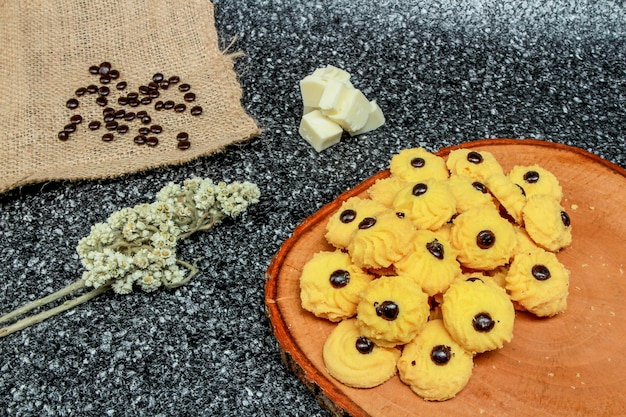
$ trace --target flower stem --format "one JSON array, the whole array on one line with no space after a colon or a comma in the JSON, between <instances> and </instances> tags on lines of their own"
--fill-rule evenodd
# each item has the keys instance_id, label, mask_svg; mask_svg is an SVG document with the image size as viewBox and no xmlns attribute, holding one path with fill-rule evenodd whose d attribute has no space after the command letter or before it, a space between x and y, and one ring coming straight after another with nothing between
<instances>
[{"instance_id":1,"label":"flower stem","mask_svg":"<svg viewBox=\"0 0 626 417\"><path fill-rule=\"evenodd\" d=\"M107 283L80 296L69 300L58 306L44 311L35 315L24 318L10 325L0 329L0 338L4 337L10 334L30 326L41 322L53 316L86 302L95 297L107 291L111 288L111 283Z\"/></svg>"},{"instance_id":2,"label":"flower stem","mask_svg":"<svg viewBox=\"0 0 626 417\"><path fill-rule=\"evenodd\" d=\"M0 323L4 323L13 319L32 310L42 306L74 292L85 287L85 279L80 279L60 290L49 295L31 302L8 313L0 317Z\"/></svg>"}]
</instances>

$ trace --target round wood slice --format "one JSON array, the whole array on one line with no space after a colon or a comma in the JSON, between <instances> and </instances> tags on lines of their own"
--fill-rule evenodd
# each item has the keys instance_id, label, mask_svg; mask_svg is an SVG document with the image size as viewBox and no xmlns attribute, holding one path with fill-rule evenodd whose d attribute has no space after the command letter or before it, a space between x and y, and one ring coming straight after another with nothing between
<instances>
[{"instance_id":1,"label":"round wood slice","mask_svg":"<svg viewBox=\"0 0 626 417\"><path fill-rule=\"evenodd\" d=\"M459 147L488 151L494 154L506 172L515 165L539 164L556 175L564 190L563 207L570 213L573 229L573 244L558 254L558 258L571 272L568 308L564 313L552 318L539 319L526 312L517 312L513 340L499 350L477 355L473 374L467 386L453 399L443 402L426 402L415 394L397 376L373 389L354 389L339 383L326 372L322 357L322 345L335 324L316 317L301 308L299 282L302 266L318 251L332 249L324 238L326 222L347 197L366 194L366 189L378 179L390 175L383 171L342 195L305 220L284 243L267 270L265 294L267 314L287 365L311 390L322 405L336 415L373 416L520 416L623 416L626 400L626 261L626 170L581 149L534 140L492 139L466 143ZM438 153L444 157L454 148L445 148Z\"/></svg>"}]
</instances>

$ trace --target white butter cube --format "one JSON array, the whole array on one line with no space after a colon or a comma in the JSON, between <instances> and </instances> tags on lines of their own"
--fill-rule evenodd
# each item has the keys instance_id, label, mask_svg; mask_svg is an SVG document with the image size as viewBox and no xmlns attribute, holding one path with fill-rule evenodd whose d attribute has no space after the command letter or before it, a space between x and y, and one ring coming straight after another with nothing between
<instances>
[{"instance_id":1,"label":"white butter cube","mask_svg":"<svg viewBox=\"0 0 626 417\"><path fill-rule=\"evenodd\" d=\"M326 86L327 80L315 75L309 75L300 81L300 86L302 101L304 107L308 107L315 108L319 106L319 103Z\"/></svg>"},{"instance_id":2,"label":"white butter cube","mask_svg":"<svg viewBox=\"0 0 626 417\"><path fill-rule=\"evenodd\" d=\"M356 131L362 128L366 123L371 109L370 102L360 90L352 88L343 88L340 92L334 106L329 109L322 109L322 113L331 120L340 125L344 130L351 131Z\"/></svg>"},{"instance_id":3,"label":"white butter cube","mask_svg":"<svg viewBox=\"0 0 626 417\"><path fill-rule=\"evenodd\" d=\"M340 126L322 115L322 114L319 110L315 110L308 113L302 117L299 129L299 133L308 143L312 145L317 152L319 152L339 142L341 138L343 130Z\"/></svg>"},{"instance_id":4,"label":"white butter cube","mask_svg":"<svg viewBox=\"0 0 626 417\"><path fill-rule=\"evenodd\" d=\"M348 89L344 82L337 80L333 79L329 79L327 82L317 107L325 110L334 108L343 90Z\"/></svg>"},{"instance_id":5,"label":"white butter cube","mask_svg":"<svg viewBox=\"0 0 626 417\"><path fill-rule=\"evenodd\" d=\"M315 71L314 74L319 70L319 75L323 78L330 79L334 79L345 83L349 83L351 75L346 71L332 65L328 65L324 68L322 68Z\"/></svg>"},{"instance_id":6,"label":"white butter cube","mask_svg":"<svg viewBox=\"0 0 626 417\"><path fill-rule=\"evenodd\" d=\"M383 112L374 100L370 102L370 110L367 121L363 127L358 130L354 131L347 130L351 136L355 136L361 134L374 130L382 126L385 122L385 118Z\"/></svg>"}]
</instances>

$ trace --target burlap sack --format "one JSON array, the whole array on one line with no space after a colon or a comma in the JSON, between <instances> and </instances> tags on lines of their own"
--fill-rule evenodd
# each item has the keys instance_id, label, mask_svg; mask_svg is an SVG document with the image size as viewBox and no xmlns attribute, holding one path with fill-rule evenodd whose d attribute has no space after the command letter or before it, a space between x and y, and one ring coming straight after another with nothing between
<instances>
[{"instance_id":1,"label":"burlap sack","mask_svg":"<svg viewBox=\"0 0 626 417\"><path fill-rule=\"evenodd\" d=\"M240 103L241 91L233 66L233 57L221 50L214 22L213 5L207 0L166 1L162 0L83 1L78 0L0 0L0 193L20 185L51 180L110 177L168 164L178 164L216 151L228 144L246 139L258 133L257 125L243 110ZM154 73L180 77L180 83L158 91L160 95L150 103L132 107L119 105L118 98L149 84ZM145 124L138 118L128 122L123 119L115 120L130 127L125 135L115 130L113 142L104 142L101 137L107 132L103 119L103 111L108 106L128 112L147 111L152 120ZM139 128L160 125L163 133L148 135L158 138L158 146L137 145L134 140ZM119 78L102 85L100 76L89 73L89 67L108 61L119 73ZM97 93L76 96L76 90L90 85L107 86L110 90L107 106L96 105ZM77 113L84 119L64 142L57 136ZM154 104L159 100L186 104L186 110L181 113L170 110L157 111ZM177 86L187 82L196 96L195 102L186 102ZM176 136L180 132L188 132L190 145L187 150L179 150ZM200 116L191 116L190 109L198 104L204 110ZM72 110L65 105L70 98L76 98L80 106ZM89 121L102 121L102 127L94 131L88 128ZM125 90L117 91L116 84L121 81L128 82Z\"/></svg>"}]
</instances>

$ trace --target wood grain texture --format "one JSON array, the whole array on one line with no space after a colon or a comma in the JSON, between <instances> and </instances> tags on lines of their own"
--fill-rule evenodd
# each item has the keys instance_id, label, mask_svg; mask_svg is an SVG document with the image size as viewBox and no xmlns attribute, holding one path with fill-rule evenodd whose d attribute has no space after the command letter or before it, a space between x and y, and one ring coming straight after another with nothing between
<instances>
[{"instance_id":1,"label":"wood grain texture","mask_svg":"<svg viewBox=\"0 0 626 417\"><path fill-rule=\"evenodd\" d=\"M626 402L626 300L626 219L623 212L626 207L626 170L581 149L534 140L492 139L466 143L459 146L492 152L507 172L514 165L539 164L555 174L564 189L562 204L570 215L573 227L573 244L557 255L571 272L568 308L564 314L548 319L539 319L527 313L517 312L513 340L502 349L478 355L470 383L454 399L439 403L426 402L416 395L396 377L374 389L355 389L344 386L326 372L322 358L323 343L335 324L316 317L300 308L299 279L302 266L314 253L331 248L324 238L326 222L346 198L364 193L375 180L390 175L387 171L381 172L340 196L300 224L275 256L266 274L266 311L286 363L316 396L322 405L336 415L371 416L521 416L621 416ZM439 154L445 156L456 147L441 149Z\"/></svg>"}]
</instances>

